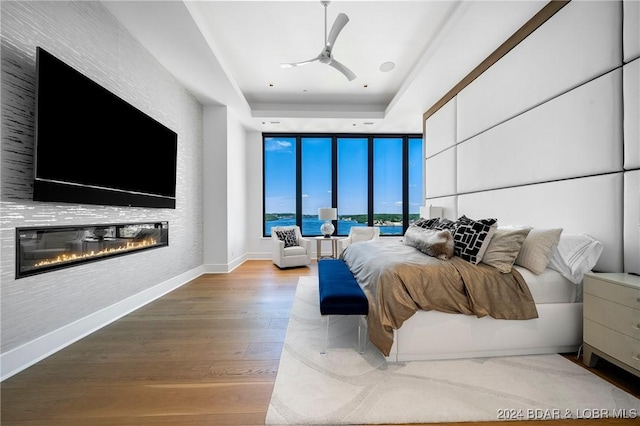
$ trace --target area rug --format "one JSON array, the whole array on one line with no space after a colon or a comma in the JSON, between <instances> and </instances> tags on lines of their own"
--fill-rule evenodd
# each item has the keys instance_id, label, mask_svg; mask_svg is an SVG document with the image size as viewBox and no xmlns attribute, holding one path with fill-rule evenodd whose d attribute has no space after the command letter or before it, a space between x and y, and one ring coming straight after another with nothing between
<instances>
[{"instance_id":1,"label":"area rug","mask_svg":"<svg viewBox=\"0 0 640 426\"><path fill-rule=\"evenodd\" d=\"M297 287L275 384L265 421L266 425L290 424L385 424L547 419L615 417L637 418L640 414L640 400L559 355L543 355L455 360L388 363L376 348L369 343L362 353L358 353L358 317L342 316L331 317L327 353L321 354L325 344L326 320L319 313L317 277L301 277Z\"/></svg>"}]
</instances>

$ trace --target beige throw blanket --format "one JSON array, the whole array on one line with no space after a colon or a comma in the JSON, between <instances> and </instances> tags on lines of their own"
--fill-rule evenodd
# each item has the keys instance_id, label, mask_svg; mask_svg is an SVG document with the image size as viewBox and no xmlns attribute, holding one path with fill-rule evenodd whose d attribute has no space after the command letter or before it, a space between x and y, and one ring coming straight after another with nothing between
<instances>
[{"instance_id":1,"label":"beige throw blanket","mask_svg":"<svg viewBox=\"0 0 640 426\"><path fill-rule=\"evenodd\" d=\"M495 268L484 264L474 265L457 257L444 261L424 254L414 248L397 241L376 241L355 243L347 247L342 256L366 294L369 302L368 330L371 341L387 357L393 343L393 329L397 329L419 309L480 316L488 316L498 319L523 320L537 318L537 310L526 282L515 269L510 273L502 273Z\"/></svg>"}]
</instances>

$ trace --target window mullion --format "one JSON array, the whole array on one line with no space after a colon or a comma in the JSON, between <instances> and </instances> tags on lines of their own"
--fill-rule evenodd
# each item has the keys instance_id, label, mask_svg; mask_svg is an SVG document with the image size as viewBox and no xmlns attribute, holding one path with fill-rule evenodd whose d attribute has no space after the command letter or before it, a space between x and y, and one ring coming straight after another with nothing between
<instances>
[{"instance_id":1,"label":"window mullion","mask_svg":"<svg viewBox=\"0 0 640 426\"><path fill-rule=\"evenodd\" d=\"M332 208L338 208L338 161L337 136L333 134L331 145L331 168L332 178L331 176L332 184ZM334 235L338 235L338 220L334 220L333 223L336 231Z\"/></svg>"},{"instance_id":2,"label":"window mullion","mask_svg":"<svg viewBox=\"0 0 640 426\"><path fill-rule=\"evenodd\" d=\"M409 222L409 152L409 139L407 135L403 136L402 155L402 215L403 229L402 233L404 234L408 226Z\"/></svg>"},{"instance_id":3,"label":"window mullion","mask_svg":"<svg viewBox=\"0 0 640 426\"><path fill-rule=\"evenodd\" d=\"M302 230L302 221L303 217L302 208L302 138L299 134L296 138L296 225Z\"/></svg>"},{"instance_id":4,"label":"window mullion","mask_svg":"<svg viewBox=\"0 0 640 426\"><path fill-rule=\"evenodd\" d=\"M374 144L374 140L373 136L369 136L368 139L368 205L368 226L373 226L374 222Z\"/></svg>"}]
</instances>

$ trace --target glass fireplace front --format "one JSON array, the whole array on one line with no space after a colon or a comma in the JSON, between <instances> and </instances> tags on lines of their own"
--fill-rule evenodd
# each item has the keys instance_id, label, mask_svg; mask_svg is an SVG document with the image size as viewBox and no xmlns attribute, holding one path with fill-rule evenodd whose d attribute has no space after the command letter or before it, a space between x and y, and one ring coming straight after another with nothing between
<instances>
[{"instance_id":1,"label":"glass fireplace front","mask_svg":"<svg viewBox=\"0 0 640 426\"><path fill-rule=\"evenodd\" d=\"M44 227L16 228L16 278L21 278L32 275L73 266L84 263L159 247L168 246L168 222L158 222L98 225L84 225L61 227Z\"/></svg>"}]
</instances>

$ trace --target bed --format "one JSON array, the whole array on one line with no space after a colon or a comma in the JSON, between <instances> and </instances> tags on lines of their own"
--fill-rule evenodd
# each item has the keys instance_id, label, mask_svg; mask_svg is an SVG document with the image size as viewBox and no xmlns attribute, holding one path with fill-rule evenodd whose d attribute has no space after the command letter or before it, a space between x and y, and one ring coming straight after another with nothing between
<instances>
[{"instance_id":1,"label":"bed","mask_svg":"<svg viewBox=\"0 0 640 426\"><path fill-rule=\"evenodd\" d=\"M477 266L457 256L447 259L440 259L426 254L405 242L394 239L383 239L377 242L362 242L349 247L342 256L368 297L370 314L367 318L367 328L371 341L389 361L465 358L508 355L571 352L576 350L582 342L582 329L581 276L574 276L573 282L554 269L546 268L538 275L521 266L514 265L509 272L503 272L490 265L479 262ZM589 244L589 254L582 250L584 261L581 273L591 268L601 253L602 246L599 242L585 237ZM488 274L488 287L482 284Z\"/></svg>"},{"instance_id":2,"label":"bed","mask_svg":"<svg viewBox=\"0 0 640 426\"><path fill-rule=\"evenodd\" d=\"M602 244L602 252L593 268L594 272L624 272L640 274L640 134L637 121L640 92L637 85L640 73L640 46L637 42L638 12L635 2L549 2L543 9L475 69L456 84L423 114L425 158L425 207L438 207L452 222L464 215L473 219L498 218L498 226L523 225L538 229L562 228L562 235L587 235ZM568 282L552 268L535 275L516 265L516 269L525 280L534 300L538 318L523 320L510 320L442 312L419 310L393 331L393 341L387 358L396 361L545 353L575 351L582 342L582 308L580 283ZM352 247L344 253L345 259L355 267L349 257L356 251Z\"/></svg>"}]
</instances>

